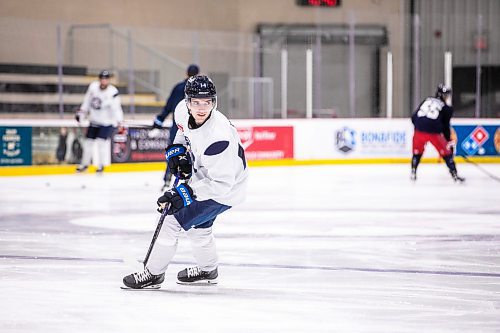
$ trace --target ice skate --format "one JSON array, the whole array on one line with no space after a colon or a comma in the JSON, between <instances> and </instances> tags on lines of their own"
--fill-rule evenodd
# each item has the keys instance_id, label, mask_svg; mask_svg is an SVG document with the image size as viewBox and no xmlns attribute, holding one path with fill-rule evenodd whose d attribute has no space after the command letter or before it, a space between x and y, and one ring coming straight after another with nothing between
<instances>
[{"instance_id":1,"label":"ice skate","mask_svg":"<svg viewBox=\"0 0 500 333\"><path fill-rule=\"evenodd\" d=\"M458 176L457 172L456 171L452 171L449 173L451 173L453 180L457 183L461 183L465 182L465 178Z\"/></svg>"},{"instance_id":2,"label":"ice skate","mask_svg":"<svg viewBox=\"0 0 500 333\"><path fill-rule=\"evenodd\" d=\"M187 268L179 272L177 276L178 281L177 282L178 284L197 285L202 285L217 284L218 271L216 267L213 271L203 271L199 266Z\"/></svg>"},{"instance_id":3,"label":"ice skate","mask_svg":"<svg viewBox=\"0 0 500 333\"><path fill-rule=\"evenodd\" d=\"M139 272L128 275L123 278L123 282L126 287L133 289L156 289L160 288L160 284L164 281L165 274L154 275L146 268L141 272Z\"/></svg>"},{"instance_id":4,"label":"ice skate","mask_svg":"<svg viewBox=\"0 0 500 333\"><path fill-rule=\"evenodd\" d=\"M104 166L100 166L96 171L96 173L101 174L102 174L104 170Z\"/></svg>"},{"instance_id":5,"label":"ice skate","mask_svg":"<svg viewBox=\"0 0 500 333\"><path fill-rule=\"evenodd\" d=\"M81 173L86 171L88 168L88 166L84 165L79 165L76 170L77 173Z\"/></svg>"},{"instance_id":6,"label":"ice skate","mask_svg":"<svg viewBox=\"0 0 500 333\"><path fill-rule=\"evenodd\" d=\"M417 178L416 175L416 169L412 169L411 171L410 180L413 182L415 182Z\"/></svg>"}]
</instances>

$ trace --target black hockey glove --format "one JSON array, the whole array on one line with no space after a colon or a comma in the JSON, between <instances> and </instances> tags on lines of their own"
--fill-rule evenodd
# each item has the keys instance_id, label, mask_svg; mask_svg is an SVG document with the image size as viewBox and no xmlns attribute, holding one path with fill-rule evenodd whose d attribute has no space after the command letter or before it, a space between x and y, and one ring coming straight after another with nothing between
<instances>
[{"instance_id":1,"label":"black hockey glove","mask_svg":"<svg viewBox=\"0 0 500 333\"><path fill-rule=\"evenodd\" d=\"M162 196L158 198L157 203L158 207L157 211L162 213L166 206L168 208L167 214L171 215L177 212L181 209L187 206L192 203L195 197L193 191L189 185L185 184L181 184L165 192Z\"/></svg>"},{"instance_id":2,"label":"black hockey glove","mask_svg":"<svg viewBox=\"0 0 500 333\"><path fill-rule=\"evenodd\" d=\"M158 120L158 116L154 119L151 129L161 129L163 126L163 120L162 122L159 118Z\"/></svg>"},{"instance_id":3,"label":"black hockey glove","mask_svg":"<svg viewBox=\"0 0 500 333\"><path fill-rule=\"evenodd\" d=\"M166 149L166 154L165 154L170 172L177 177L182 180L189 179L192 175L192 165L190 157L187 151L186 147L180 144L169 145Z\"/></svg>"},{"instance_id":4,"label":"black hockey glove","mask_svg":"<svg viewBox=\"0 0 500 333\"><path fill-rule=\"evenodd\" d=\"M75 119L78 123L79 122L84 119L85 115L85 112L83 110L79 109L75 112Z\"/></svg>"}]
</instances>

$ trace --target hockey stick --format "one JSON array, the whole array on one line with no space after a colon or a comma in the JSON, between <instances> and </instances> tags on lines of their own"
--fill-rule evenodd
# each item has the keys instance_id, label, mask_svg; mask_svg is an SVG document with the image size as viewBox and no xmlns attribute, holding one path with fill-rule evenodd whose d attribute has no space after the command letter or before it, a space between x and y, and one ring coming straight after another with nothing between
<instances>
[{"instance_id":1,"label":"hockey stick","mask_svg":"<svg viewBox=\"0 0 500 333\"><path fill-rule=\"evenodd\" d=\"M163 223L169 209L169 206L165 206L159 220L154 234L147 253L143 263L144 264L144 268L146 268L147 263L151 254L152 250L157 238L158 238ZM178 185L179 179L175 176L175 180L172 186L172 187L176 187Z\"/></svg>"},{"instance_id":2,"label":"hockey stick","mask_svg":"<svg viewBox=\"0 0 500 333\"><path fill-rule=\"evenodd\" d=\"M463 158L466 162L472 164L478 168L480 170L491 178L499 182L500 182L500 178L489 172L483 168L477 163L471 160L464 155L457 155Z\"/></svg>"}]
</instances>

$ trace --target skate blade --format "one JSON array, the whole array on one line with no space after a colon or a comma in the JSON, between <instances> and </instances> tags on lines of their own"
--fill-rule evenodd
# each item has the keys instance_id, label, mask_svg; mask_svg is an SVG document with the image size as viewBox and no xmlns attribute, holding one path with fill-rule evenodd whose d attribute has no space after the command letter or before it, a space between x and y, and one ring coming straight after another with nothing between
<instances>
[{"instance_id":1,"label":"skate blade","mask_svg":"<svg viewBox=\"0 0 500 333\"><path fill-rule=\"evenodd\" d=\"M148 290L156 290L161 288L161 285L152 285L142 288L132 288L125 286L123 286L119 287L123 290L143 291Z\"/></svg>"},{"instance_id":2,"label":"skate blade","mask_svg":"<svg viewBox=\"0 0 500 333\"><path fill-rule=\"evenodd\" d=\"M177 284L182 285L202 286L212 285L215 285L219 282L216 280L199 280L201 281L191 282L187 282L177 281Z\"/></svg>"}]
</instances>

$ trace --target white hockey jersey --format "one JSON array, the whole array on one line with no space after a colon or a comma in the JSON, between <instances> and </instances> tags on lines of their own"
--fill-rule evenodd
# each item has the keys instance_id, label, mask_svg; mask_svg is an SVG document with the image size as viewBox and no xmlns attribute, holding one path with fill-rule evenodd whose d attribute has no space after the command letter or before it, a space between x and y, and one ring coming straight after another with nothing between
<instances>
[{"instance_id":1,"label":"white hockey jersey","mask_svg":"<svg viewBox=\"0 0 500 333\"><path fill-rule=\"evenodd\" d=\"M100 89L100 84L98 80L90 84L85 95L83 102L80 109L86 113L91 124L106 126L112 125L116 127L119 123L123 121L123 112L120 99L117 88L111 84L104 90Z\"/></svg>"},{"instance_id":2,"label":"white hockey jersey","mask_svg":"<svg viewBox=\"0 0 500 333\"><path fill-rule=\"evenodd\" d=\"M196 129L190 129L188 124L189 116L186 104L184 100L177 105L175 112L175 120L179 129L175 138L174 143L182 144L188 147L190 151L194 170L192 177L188 184L193 190L197 201L202 201L210 199L225 205L232 206L243 202L246 196L246 190L248 175L248 170L243 148L237 130L219 110L213 110L210 116L202 126Z\"/></svg>"}]
</instances>

